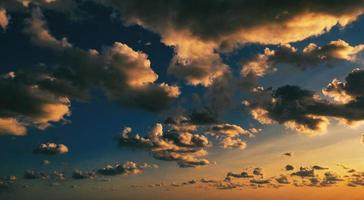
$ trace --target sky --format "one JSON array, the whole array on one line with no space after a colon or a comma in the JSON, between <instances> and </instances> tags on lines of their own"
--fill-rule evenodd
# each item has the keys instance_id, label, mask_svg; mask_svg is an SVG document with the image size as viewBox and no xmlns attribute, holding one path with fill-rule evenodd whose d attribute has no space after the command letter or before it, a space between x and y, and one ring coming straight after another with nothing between
<instances>
[{"instance_id":1,"label":"sky","mask_svg":"<svg viewBox=\"0 0 364 200\"><path fill-rule=\"evenodd\" d=\"M364 194L364 111L364 0L284 1L254 0L154 0L0 0L0 199L8 200L27 199L57 199L61 200L84 199L137 199L183 199L200 200L204 199L301 200L320 199L324 200L361 199Z\"/></svg>"}]
</instances>

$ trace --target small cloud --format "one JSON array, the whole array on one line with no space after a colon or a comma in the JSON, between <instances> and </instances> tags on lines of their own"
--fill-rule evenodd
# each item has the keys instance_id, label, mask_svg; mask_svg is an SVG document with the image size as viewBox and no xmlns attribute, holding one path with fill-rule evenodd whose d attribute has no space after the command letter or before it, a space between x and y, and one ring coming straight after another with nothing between
<instances>
[{"instance_id":1,"label":"small cloud","mask_svg":"<svg viewBox=\"0 0 364 200\"><path fill-rule=\"evenodd\" d=\"M34 151L34 153L45 154L49 155L66 154L69 152L69 148L65 145L63 144L47 143L43 143L45 144L40 144Z\"/></svg>"}]
</instances>

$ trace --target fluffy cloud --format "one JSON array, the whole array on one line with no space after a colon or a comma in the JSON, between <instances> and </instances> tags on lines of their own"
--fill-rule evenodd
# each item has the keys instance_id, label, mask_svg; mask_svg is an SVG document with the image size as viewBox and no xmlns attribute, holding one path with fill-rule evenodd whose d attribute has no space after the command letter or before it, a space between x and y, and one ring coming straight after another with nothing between
<instances>
[{"instance_id":1,"label":"fluffy cloud","mask_svg":"<svg viewBox=\"0 0 364 200\"><path fill-rule=\"evenodd\" d=\"M208 132L217 136L224 136L233 137L243 135L249 135L249 131L248 131L237 125L231 124L217 124L219 125L214 125L209 128L208 131Z\"/></svg>"},{"instance_id":2,"label":"fluffy cloud","mask_svg":"<svg viewBox=\"0 0 364 200\"><path fill-rule=\"evenodd\" d=\"M147 137L143 137L137 134L133 136L130 136L132 129L128 127L123 130L119 138L119 141L121 145L135 146L136 147L144 148L152 152L153 156L157 159L169 161L176 161L180 167L196 167L206 165L210 163L207 159L201 158L207 155L207 151L203 149L209 144L209 143L206 137L199 135L186 132L176 132L173 130L168 133L164 133L162 124L156 123L152 128Z\"/></svg>"},{"instance_id":3,"label":"fluffy cloud","mask_svg":"<svg viewBox=\"0 0 364 200\"><path fill-rule=\"evenodd\" d=\"M143 172L145 168L150 168L154 166L146 164L140 164L130 161L126 161L125 163L121 164L117 164L113 166L111 165L107 165L107 166L103 168L98 170L97 172L102 175L110 176L119 175L124 175L139 174Z\"/></svg>"},{"instance_id":4,"label":"fluffy cloud","mask_svg":"<svg viewBox=\"0 0 364 200\"><path fill-rule=\"evenodd\" d=\"M137 24L160 34L164 44L174 47L176 54L171 63L169 71L192 85L201 85L208 86L229 70L227 66L221 62L219 52L230 51L240 44L251 43L280 44L303 40L311 36L319 35L326 32L336 25L345 26L353 21L364 12L363 0L354 0L339 4L328 2L306 1L300 1L292 3L279 3L267 1L257 3L248 1L237 2L233 1L214 1L203 2L196 5L195 2L174 0L167 4L163 1L148 2L143 0L131 1L100 0L107 5L119 11L127 24Z\"/></svg>"},{"instance_id":5,"label":"fluffy cloud","mask_svg":"<svg viewBox=\"0 0 364 200\"><path fill-rule=\"evenodd\" d=\"M5 95L0 101L0 132L15 135L24 135L26 132L25 125L32 125L42 129L46 128L53 122L63 121L64 117L70 114L70 102L67 97L56 95L39 87L35 81L35 79L41 79L42 74L30 73L17 73L11 72L0 77L0 92Z\"/></svg>"},{"instance_id":6,"label":"fluffy cloud","mask_svg":"<svg viewBox=\"0 0 364 200\"><path fill-rule=\"evenodd\" d=\"M327 88L323 89L323 94L335 100L332 102L321 98L317 92L301 89L300 87L287 85L274 90L265 90L259 91L257 95L253 94L255 101L250 101L243 105L250 107L253 117L259 121L272 123L277 122L287 127L309 135L314 135L326 132L326 130L330 122L328 117L340 119L350 125L355 122L362 121L364 117L362 110L364 92L362 87L364 80L364 70L356 69L347 75L344 83L335 80L329 84Z\"/></svg>"},{"instance_id":7,"label":"fluffy cloud","mask_svg":"<svg viewBox=\"0 0 364 200\"><path fill-rule=\"evenodd\" d=\"M241 149L241 150L245 149L247 145L245 141L242 141L242 140L238 138L227 137L223 139L220 144L221 144L222 147L226 149L235 148Z\"/></svg>"},{"instance_id":8,"label":"fluffy cloud","mask_svg":"<svg viewBox=\"0 0 364 200\"><path fill-rule=\"evenodd\" d=\"M15 119L13 118L0 118L0 135L5 135L9 134L12 135L21 136L26 134L26 128L20 123Z\"/></svg>"},{"instance_id":9,"label":"fluffy cloud","mask_svg":"<svg viewBox=\"0 0 364 200\"><path fill-rule=\"evenodd\" d=\"M6 28L9 22L9 18L7 14L6 10L0 7L0 28L1 26L4 30Z\"/></svg>"},{"instance_id":10,"label":"fluffy cloud","mask_svg":"<svg viewBox=\"0 0 364 200\"><path fill-rule=\"evenodd\" d=\"M46 154L50 155L63 154L67 154L69 152L69 148L66 145L62 144L48 143L44 143L46 144L41 144L33 151L36 153Z\"/></svg>"},{"instance_id":11,"label":"fluffy cloud","mask_svg":"<svg viewBox=\"0 0 364 200\"><path fill-rule=\"evenodd\" d=\"M280 64L287 64L292 65L303 70L314 65L318 65L324 63L328 65L332 64L336 61L344 61L355 62L357 59L357 55L363 51L364 45L361 44L356 46L352 46L345 41L338 39L340 40L332 41L325 46L320 47L313 43L308 45L300 52L295 48L288 44L283 45L279 46L277 50L272 50L268 48L265 49L263 54L258 54L253 58L247 61L241 71L242 76L247 76L250 74L257 76L263 76L267 73L271 71L275 71Z\"/></svg>"}]
</instances>

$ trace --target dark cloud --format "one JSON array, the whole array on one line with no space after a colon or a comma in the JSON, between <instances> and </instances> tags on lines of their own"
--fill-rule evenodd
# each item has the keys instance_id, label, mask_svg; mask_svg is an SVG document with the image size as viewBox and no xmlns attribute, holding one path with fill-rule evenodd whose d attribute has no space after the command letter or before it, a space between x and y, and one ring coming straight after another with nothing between
<instances>
[{"instance_id":1,"label":"dark cloud","mask_svg":"<svg viewBox=\"0 0 364 200\"><path fill-rule=\"evenodd\" d=\"M136 23L160 33L165 36L169 32L181 32L185 31L193 36L205 41L213 41L220 40L226 42L230 41L235 42L256 42L269 43L267 36L275 36L279 38L271 38L271 43L281 43L301 40L312 35L317 35L330 28L338 23L344 25L356 19L357 16L363 12L363 1L359 0L351 0L344 3L340 2L320 1L298 1L294 2L284 1L277 2L265 1L258 3L254 1L215 1L201 2L197 4L193 1L184 1L176 0L166 3L162 0L153 2L149 2L144 0L130 1L103 0L107 3L120 11L126 21L130 23ZM248 34L259 29L262 33L254 36ZM323 20L328 20L319 24L314 24L319 20ZM300 28L301 35L297 35L297 28ZM303 20L307 20L306 24L299 24ZM304 28L311 28L311 30L305 30ZM312 18L308 18L310 13ZM269 27L271 32L268 32Z\"/></svg>"},{"instance_id":2,"label":"dark cloud","mask_svg":"<svg viewBox=\"0 0 364 200\"><path fill-rule=\"evenodd\" d=\"M276 2L266 1L257 3L253 1L223 1L217 0L201 2L174 0L167 3L162 0L150 2L144 0L130 1L98 0L119 11L126 24L136 24L160 34L164 44L174 47L176 53L170 64L169 71L176 76L184 80L191 85L211 86L213 82L231 72L229 67L222 62L219 52L226 52L231 51L241 44L250 43L281 44L303 40L309 37L321 34L326 32L336 25L346 26L364 12L361 0L352 0L344 3L324 1L300 1L290 2L286 1Z\"/></svg>"},{"instance_id":3,"label":"dark cloud","mask_svg":"<svg viewBox=\"0 0 364 200\"><path fill-rule=\"evenodd\" d=\"M244 171L245 172L240 172L242 173L238 174L231 172L227 173L226 177L242 178L251 178L255 177L253 175L249 175L249 173Z\"/></svg>"},{"instance_id":4,"label":"dark cloud","mask_svg":"<svg viewBox=\"0 0 364 200\"><path fill-rule=\"evenodd\" d=\"M315 177L315 170L310 168L300 167L299 171L297 171L291 174L293 176L308 177Z\"/></svg>"},{"instance_id":5,"label":"dark cloud","mask_svg":"<svg viewBox=\"0 0 364 200\"><path fill-rule=\"evenodd\" d=\"M294 166L288 164L288 165L285 166L285 170L287 171L291 171L294 170Z\"/></svg>"},{"instance_id":6,"label":"dark cloud","mask_svg":"<svg viewBox=\"0 0 364 200\"><path fill-rule=\"evenodd\" d=\"M329 117L337 118L343 120L348 124L356 122L364 119L364 113L361 111L363 107L364 103L363 99L364 95L362 88L364 77L364 71L362 70L356 69L347 76L345 83L337 84L329 84L328 88L324 89L324 93L329 97L331 97L344 94L350 96L351 100L347 101L331 102L320 97L319 94L309 90L301 89L300 87L288 85L281 87L273 91L269 90L260 91L263 95L255 97L264 99L262 100L253 101L245 104L251 108L252 116L260 122L264 124L271 124L275 122L283 124L287 127L309 135L325 132L329 122L328 116ZM266 97L270 95L272 97Z\"/></svg>"},{"instance_id":7,"label":"dark cloud","mask_svg":"<svg viewBox=\"0 0 364 200\"><path fill-rule=\"evenodd\" d=\"M293 152L287 152L285 153L281 154L285 156L292 157L293 156Z\"/></svg>"},{"instance_id":8,"label":"dark cloud","mask_svg":"<svg viewBox=\"0 0 364 200\"><path fill-rule=\"evenodd\" d=\"M72 175L72 178L75 179L92 179L96 177L96 173L94 171L86 172L88 171L84 172L86 171L75 170Z\"/></svg>"}]
</instances>

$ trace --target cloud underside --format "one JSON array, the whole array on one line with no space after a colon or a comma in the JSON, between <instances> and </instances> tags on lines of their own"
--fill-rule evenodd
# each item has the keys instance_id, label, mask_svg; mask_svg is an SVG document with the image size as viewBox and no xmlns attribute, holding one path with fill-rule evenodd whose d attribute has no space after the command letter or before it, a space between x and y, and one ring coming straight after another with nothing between
<instances>
[{"instance_id":1,"label":"cloud underside","mask_svg":"<svg viewBox=\"0 0 364 200\"><path fill-rule=\"evenodd\" d=\"M276 122L283 124L287 127L310 135L325 132L330 121L329 118L336 118L349 125L363 120L364 116L362 111L364 103L363 98L364 70L356 69L345 78L346 82L341 82L335 79L327 87L323 89L323 95L330 99L323 99L316 92L303 89L297 86L293 86L287 85L279 88L273 91L269 90L262 90L256 91L255 98L260 99L260 101L246 103L250 108L252 116L262 124L271 124Z\"/></svg>"},{"instance_id":2,"label":"cloud underside","mask_svg":"<svg viewBox=\"0 0 364 200\"><path fill-rule=\"evenodd\" d=\"M228 52L243 44L249 43L272 44L282 44L304 40L309 37L319 35L328 31L336 25L345 26L356 20L364 11L362 0L353 0L344 2L312 1L278 2L266 1L257 3L253 1L212 1L196 3L192 1L184 1L174 0L167 3L161 0L150 2L142 0L129 1L101 0L106 4L119 11L127 24L136 24L160 34L164 44L174 47L176 53L169 68L170 73L184 80L187 84L209 86L216 80L230 71L229 67L222 62L219 52Z\"/></svg>"}]
</instances>

